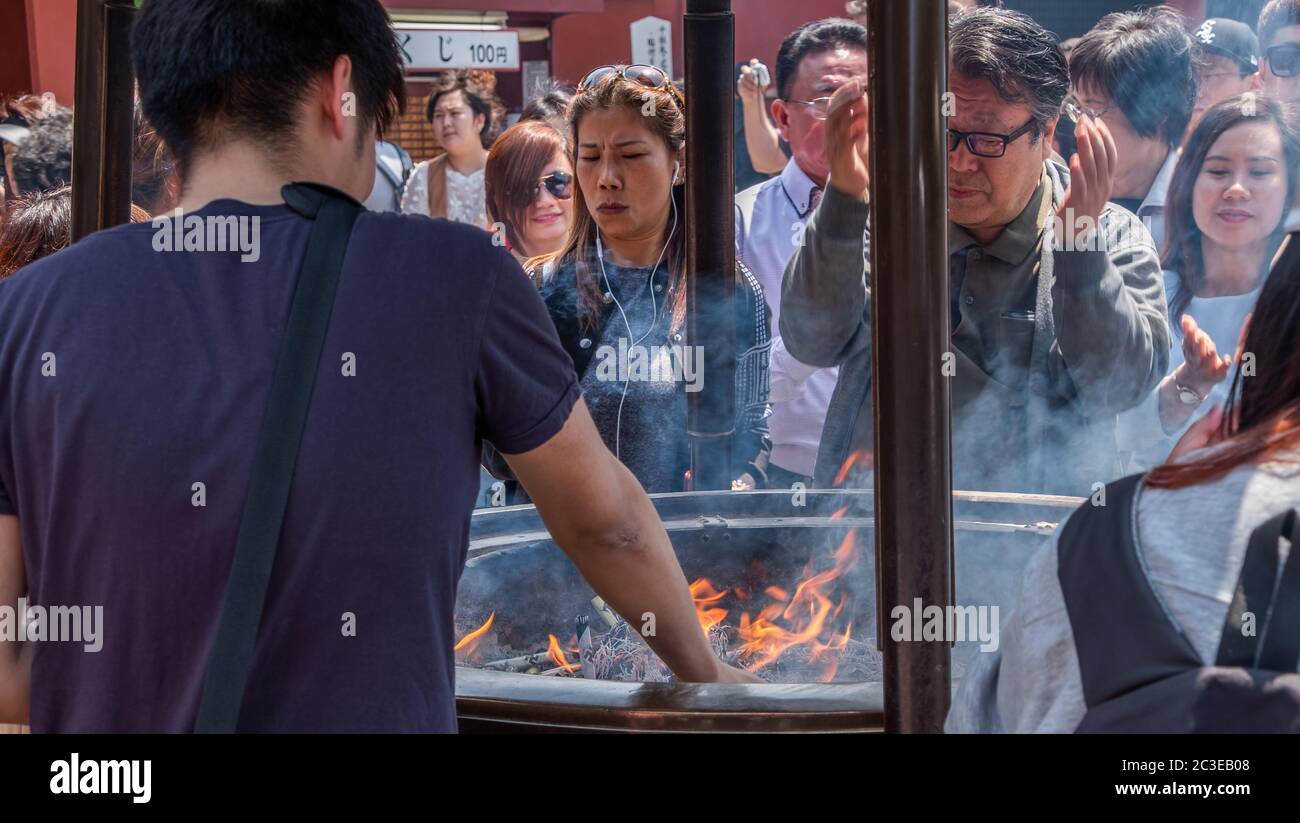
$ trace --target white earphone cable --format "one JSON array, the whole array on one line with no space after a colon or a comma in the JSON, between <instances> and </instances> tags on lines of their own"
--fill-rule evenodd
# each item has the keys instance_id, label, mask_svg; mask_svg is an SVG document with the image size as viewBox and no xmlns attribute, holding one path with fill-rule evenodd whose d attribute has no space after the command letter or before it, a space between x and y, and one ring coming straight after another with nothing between
<instances>
[{"instance_id":1,"label":"white earphone cable","mask_svg":"<svg viewBox=\"0 0 1300 823\"><path fill-rule=\"evenodd\" d=\"M649 276L647 285L652 301L652 319L645 334L636 339L623 306L614 293L605 269L603 248L598 225L596 229L596 244L602 275L606 290L620 312L632 346L638 345L654 331L658 322L658 308L653 286L654 277L677 227L677 210L675 197L670 190L670 197L673 213L673 223L670 232ZM624 384L616 417L616 458L621 459L620 449L621 445L621 417L625 400L630 386L630 375L624 375ZM674 171L674 183L676 175Z\"/></svg>"}]
</instances>

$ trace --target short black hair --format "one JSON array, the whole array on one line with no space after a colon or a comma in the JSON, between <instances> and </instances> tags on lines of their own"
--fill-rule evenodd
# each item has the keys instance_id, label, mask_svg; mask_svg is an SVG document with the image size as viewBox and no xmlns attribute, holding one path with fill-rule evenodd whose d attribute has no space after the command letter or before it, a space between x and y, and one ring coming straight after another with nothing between
<instances>
[{"instance_id":1,"label":"short black hair","mask_svg":"<svg viewBox=\"0 0 1300 823\"><path fill-rule=\"evenodd\" d=\"M32 121L29 127L29 135L15 148L12 162L15 182L21 192L25 195L54 190L70 183L71 179L72 135L73 114L71 109L59 107L56 111Z\"/></svg>"},{"instance_id":2,"label":"short black hair","mask_svg":"<svg viewBox=\"0 0 1300 823\"><path fill-rule=\"evenodd\" d=\"M1273 36L1282 28L1293 25L1300 25L1300 0L1271 0L1261 10L1256 28L1261 51L1260 58L1264 56L1263 51L1268 45Z\"/></svg>"},{"instance_id":3,"label":"short black hair","mask_svg":"<svg viewBox=\"0 0 1300 823\"><path fill-rule=\"evenodd\" d=\"M854 48L867 51L867 33L865 28L852 20L841 18L825 18L804 24L786 37L779 47L775 69L775 79L778 97L788 101L791 87L800 64L805 57L838 48Z\"/></svg>"},{"instance_id":4,"label":"short black hair","mask_svg":"<svg viewBox=\"0 0 1300 823\"><path fill-rule=\"evenodd\" d=\"M990 7L972 9L951 19L949 33L949 54L953 71L966 78L988 80L1005 102L1029 104L1033 119L1032 138L1035 142L1044 132L1048 122L1059 115L1061 106L1068 91L1069 77L1066 59L1056 38L1033 19L1019 12Z\"/></svg>"},{"instance_id":5,"label":"short black hair","mask_svg":"<svg viewBox=\"0 0 1300 823\"><path fill-rule=\"evenodd\" d=\"M296 106L342 54L351 57L357 116L383 133L405 106L405 93L400 49L386 12L378 0L146 0L136 15L132 36L133 61L144 115L163 138L183 171L197 154L231 133L256 139L276 155L292 150Z\"/></svg>"},{"instance_id":6,"label":"short black hair","mask_svg":"<svg viewBox=\"0 0 1300 823\"><path fill-rule=\"evenodd\" d=\"M544 94L536 98L523 107L519 122L531 120L547 121L553 118L567 119L568 109L574 95L569 89L562 87L553 87Z\"/></svg>"},{"instance_id":7,"label":"short black hair","mask_svg":"<svg viewBox=\"0 0 1300 823\"><path fill-rule=\"evenodd\" d=\"M1186 30L1184 17L1173 7L1159 6L1105 15L1095 27L1083 36L1069 58L1071 79L1076 85L1083 84L1104 92L1123 112L1138 134L1146 138L1159 137L1171 147L1180 142L1190 121L1198 92L1197 57L1194 41Z\"/></svg>"}]
</instances>

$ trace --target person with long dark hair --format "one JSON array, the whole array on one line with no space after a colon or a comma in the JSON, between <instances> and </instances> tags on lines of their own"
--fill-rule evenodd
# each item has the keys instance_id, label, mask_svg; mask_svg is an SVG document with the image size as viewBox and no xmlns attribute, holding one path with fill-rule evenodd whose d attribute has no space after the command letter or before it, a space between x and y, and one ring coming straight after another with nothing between
<instances>
[{"instance_id":1,"label":"person with long dark hair","mask_svg":"<svg viewBox=\"0 0 1300 823\"><path fill-rule=\"evenodd\" d=\"M654 66L605 66L588 73L570 107L570 130L575 139L574 164L579 185L574 190L574 224L561 251L547 258L530 261L530 268L543 270L543 294L564 346L574 358L584 396L605 442L650 492L682 491L689 462L686 416L686 393L700 390L708 376L699 372L700 350L686 335L685 99L670 79ZM740 488L763 484L767 459L766 398L770 321L761 287L745 267L738 265L735 305L702 307L737 324L736 419L731 473Z\"/></svg>"},{"instance_id":2,"label":"person with long dark hair","mask_svg":"<svg viewBox=\"0 0 1300 823\"><path fill-rule=\"evenodd\" d=\"M1188 139L1170 184L1166 218L1167 237L1162 255L1173 340L1169 373L1145 402L1121 415L1119 433L1122 447L1136 452L1138 465L1152 466L1164 459L1176 439L1211 397L1220 404L1226 395L1226 382L1244 322L1255 304L1269 264L1283 236L1283 219L1296 189L1300 163L1300 136L1294 114L1278 102L1251 92L1219 103L1207 110Z\"/></svg>"}]
</instances>

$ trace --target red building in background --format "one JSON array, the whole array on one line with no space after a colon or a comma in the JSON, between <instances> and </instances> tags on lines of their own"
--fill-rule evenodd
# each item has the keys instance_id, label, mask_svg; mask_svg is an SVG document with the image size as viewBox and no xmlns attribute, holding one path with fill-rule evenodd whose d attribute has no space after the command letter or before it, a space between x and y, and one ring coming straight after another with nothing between
<instances>
[{"instance_id":1,"label":"red building in background","mask_svg":"<svg viewBox=\"0 0 1300 823\"><path fill-rule=\"evenodd\" d=\"M588 69L603 64L628 62L632 55L631 22L653 16L671 22L671 61L674 75L680 78L684 64L682 22L687 0L382 0L398 27L512 31L519 34L519 68L498 73L498 91L511 112L518 112L533 89L525 89L524 79L553 78L562 83L575 84ZM0 0L0 29L6 42L0 50L0 94L52 91L63 104L72 103L77 0ZM845 14L845 0L732 0L735 14L736 63L754 56L773 66L778 45L786 34L804 21ZM404 122L399 140L419 159L433 151L420 104L428 84L415 74L408 85L411 114ZM1204 15L1207 0L1169 0L1197 24ZM1037 0L1005 0L1005 5L1034 13ZM1102 3L1096 16L1112 9L1113 3ZM1076 5L1089 6L1091 0L1076 0Z\"/></svg>"},{"instance_id":2,"label":"red building in background","mask_svg":"<svg viewBox=\"0 0 1300 823\"><path fill-rule=\"evenodd\" d=\"M381 0L397 21L445 22L462 27L475 19L521 32L520 60L547 60L552 77L574 83L586 69L605 63L627 62L631 52L630 22L650 15L672 21L673 65L678 76L684 63L680 28L686 0ZM0 51L0 92L51 91L63 102L72 102L76 0L5 0L0 3L0 32L4 32L5 46ZM844 0L735 0L737 60L755 56L771 64L781 38L799 23L825 16L844 15ZM499 84L510 108L517 110L522 102L522 83L518 73L503 73Z\"/></svg>"}]
</instances>

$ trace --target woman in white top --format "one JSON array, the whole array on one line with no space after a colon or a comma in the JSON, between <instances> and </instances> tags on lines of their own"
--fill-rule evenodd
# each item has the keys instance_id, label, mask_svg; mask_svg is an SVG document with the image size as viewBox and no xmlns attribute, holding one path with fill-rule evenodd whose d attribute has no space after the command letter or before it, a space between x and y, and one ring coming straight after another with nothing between
<instances>
[{"instance_id":1,"label":"woman in white top","mask_svg":"<svg viewBox=\"0 0 1300 823\"><path fill-rule=\"evenodd\" d=\"M418 164L412 173L402 200L402 212L439 217L488 228L486 209L484 174L488 152L504 122L505 108L495 94L495 76L490 72L462 70L441 74L428 99L425 113L445 154Z\"/></svg>"},{"instance_id":2,"label":"woman in white top","mask_svg":"<svg viewBox=\"0 0 1300 823\"><path fill-rule=\"evenodd\" d=\"M1119 552L1133 553L1154 598L1203 666L1214 666L1252 531L1271 518L1300 506L1300 351L1294 343L1300 336L1300 235L1291 235L1262 287L1244 344L1257 358L1253 377L1237 369L1226 410L1213 409L1184 434L1170 460L1144 477L1131 512L1131 547L1100 540L1088 547L1095 563L1111 563ZM945 726L947 732L1073 732L1102 695L1085 694L1079 652L1080 630L1098 640L1093 619L1112 630L1099 610L1121 608L1103 599L1068 607L1063 588L1079 581L1079 565L1058 563L1059 544L1069 527L1065 524L1028 563L1015 610L1002 621L997 651L978 655L961 681ZM1181 670L1180 661L1155 658L1155 651L1132 675L1152 682ZM1070 517L1119 516L1121 506L1085 504ZM1261 608L1254 624L1264 642L1270 642L1269 618L1284 611L1275 606L1272 610ZM1124 628L1145 643L1155 627L1138 623ZM1281 698L1287 689L1274 679L1262 687ZM1277 730L1287 730L1279 712L1272 717ZM1274 711L1285 710L1285 701L1269 702ZM1144 723L1145 717L1135 711L1131 723ZM1232 720L1259 720L1240 712ZM1116 649L1135 648L1116 639Z\"/></svg>"},{"instance_id":3,"label":"woman in white top","mask_svg":"<svg viewBox=\"0 0 1300 823\"><path fill-rule=\"evenodd\" d=\"M1296 187L1296 170L1300 160L1300 137L1291 115L1276 101L1251 93L1225 100L1207 110L1188 140L1170 185L1166 218L1166 239L1163 254L1171 329L1178 344L1171 354L1171 371L1147 401L1120 416L1121 448L1135 453L1136 469L1162 462L1176 438L1211 398L1220 404L1228 391L1225 379L1234 361L1238 343L1283 233L1282 219Z\"/></svg>"}]
</instances>

